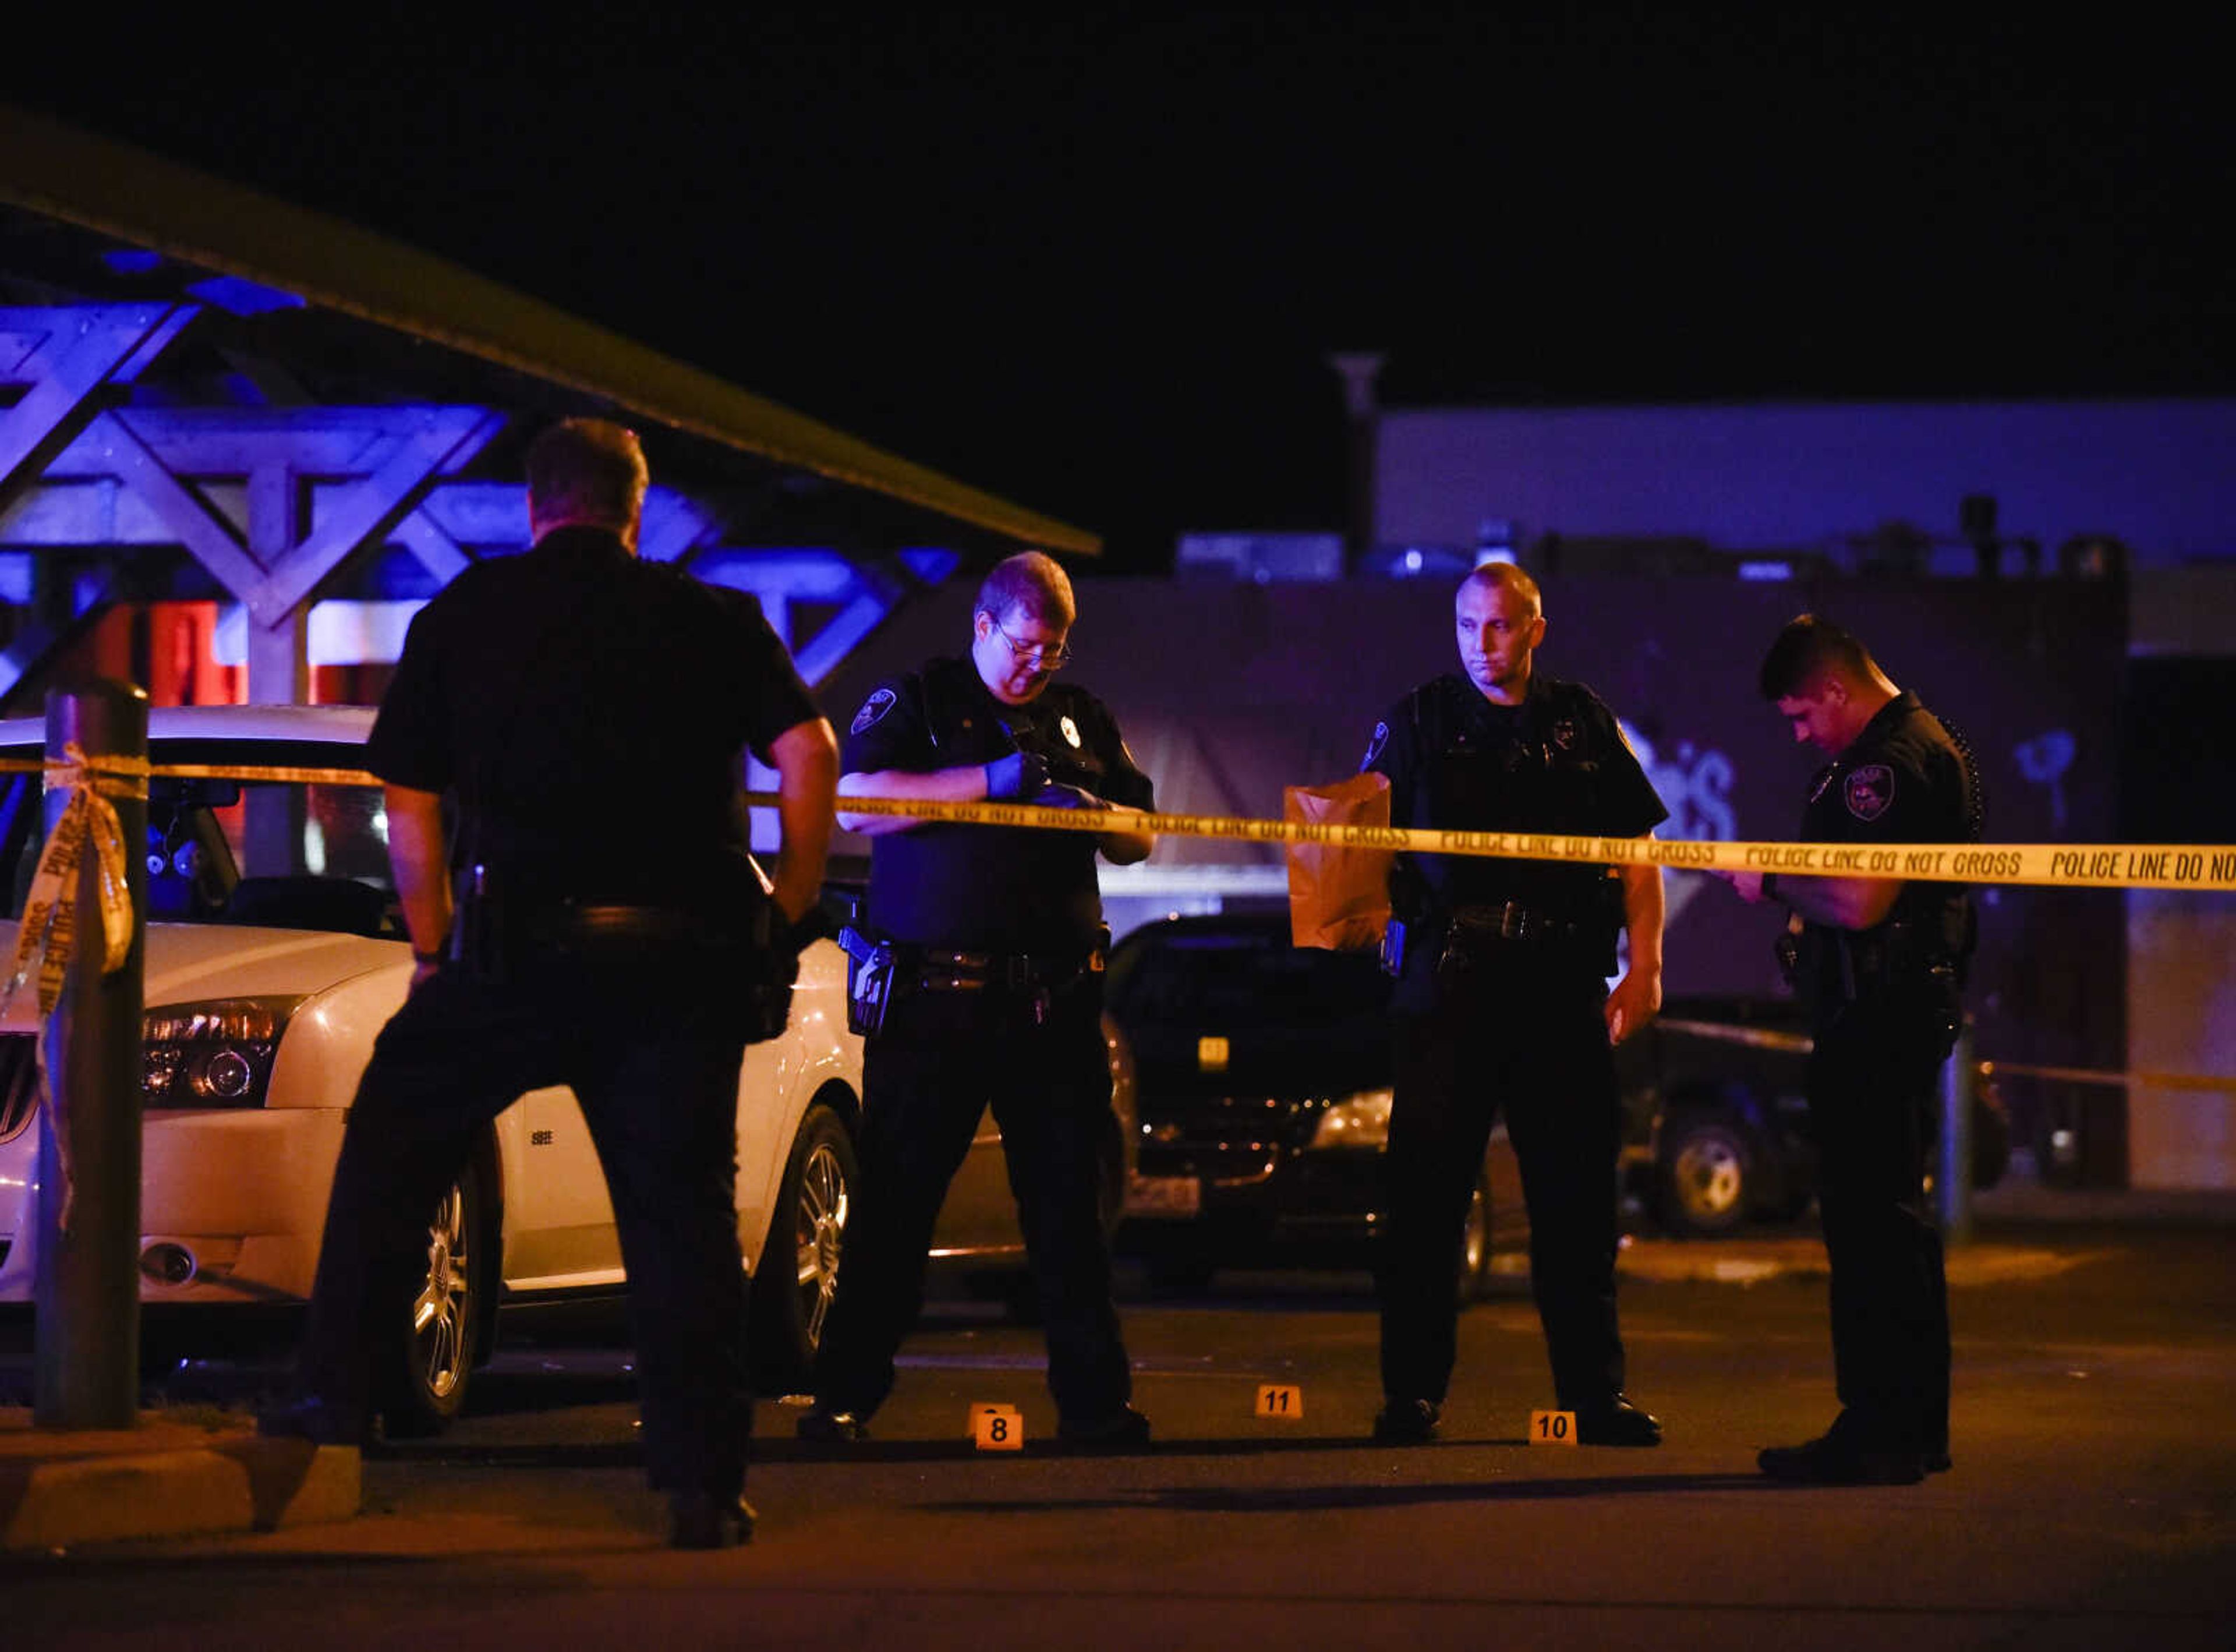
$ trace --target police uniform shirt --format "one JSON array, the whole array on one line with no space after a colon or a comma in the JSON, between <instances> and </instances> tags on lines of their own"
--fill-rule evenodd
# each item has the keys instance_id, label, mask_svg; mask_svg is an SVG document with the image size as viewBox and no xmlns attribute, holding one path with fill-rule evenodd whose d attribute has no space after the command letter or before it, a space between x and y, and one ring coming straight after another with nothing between
<instances>
[{"instance_id":1,"label":"police uniform shirt","mask_svg":"<svg viewBox=\"0 0 2236 1652\"><path fill-rule=\"evenodd\" d=\"M1522 703L1509 708L1490 701L1468 679L1444 675L1397 703L1375 727L1361 772L1378 772L1390 779L1392 825L1408 827L1558 833L1627 838L1646 834L1668 815L1607 707L1588 687L1533 674ZM1605 865L1432 854L1404 856L1437 912L1512 901L1555 922L1589 923L1608 882Z\"/></svg>"},{"instance_id":2,"label":"police uniform shirt","mask_svg":"<svg viewBox=\"0 0 2236 1652\"><path fill-rule=\"evenodd\" d=\"M1100 938L1102 912L1096 876L1095 833L929 822L874 839L867 912L871 928L891 939L967 950L1062 952L1091 948ZM917 773L989 763L1022 748L1047 759L1053 779L1081 787L1111 803L1147 810L1154 806L1154 787L1127 751L1114 718L1095 696L1071 683L1053 681L1030 703L1013 707L994 698L967 657L936 661L922 671L885 679L864 701L845 735L841 767L847 773Z\"/></svg>"},{"instance_id":3,"label":"police uniform shirt","mask_svg":"<svg viewBox=\"0 0 2236 1652\"><path fill-rule=\"evenodd\" d=\"M1804 810L1801 836L1805 842L1869 843L1958 842L1977 839L1976 781L1953 737L1911 693L1904 692L1877 713L1838 759L1818 773ZM1963 885L1907 881L1887 919L1937 924L1961 918L1965 897Z\"/></svg>"},{"instance_id":4,"label":"police uniform shirt","mask_svg":"<svg viewBox=\"0 0 2236 1652\"><path fill-rule=\"evenodd\" d=\"M667 565L641 562L609 531L572 526L549 532L527 554L479 563L459 575L416 616L366 748L366 766L385 781L431 793L456 788L464 804L456 853L489 864L507 879L508 900L556 895L649 904L694 898L711 870L732 869L750 839L738 766L746 746L765 757L778 734L820 714L753 597L704 584Z\"/></svg>"}]
</instances>

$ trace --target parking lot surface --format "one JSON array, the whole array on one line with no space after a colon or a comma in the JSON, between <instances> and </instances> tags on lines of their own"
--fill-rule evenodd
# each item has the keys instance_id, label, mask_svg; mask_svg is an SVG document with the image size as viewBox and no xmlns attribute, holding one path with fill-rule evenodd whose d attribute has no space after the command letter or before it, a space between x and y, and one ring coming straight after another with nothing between
<instances>
[{"instance_id":1,"label":"parking lot surface","mask_svg":"<svg viewBox=\"0 0 2236 1652\"><path fill-rule=\"evenodd\" d=\"M0 1561L12 1645L56 1647L461 1644L1072 1647L1208 1645L1598 1647L2226 1648L2236 1629L2236 1271L2228 1228L2090 1227L1989 1228L1951 1260L1957 1364L1953 1471L1913 1488L1789 1489L1759 1478L1754 1451L1815 1432L1832 1415L1823 1274L1805 1234L1714 1244L1641 1241L1627 1252L1623 1304L1634 1396L1667 1424L1668 1445L1649 1452L1529 1445L1531 1410L1550 1404L1536 1317L1519 1280L1467 1312L1444 1439L1424 1449L1373 1448L1364 1438L1378 1402L1372 1300L1363 1274L1238 1274L1206 1297L1171 1301L1135 1288L1123 1305L1141 1403L1158 1428L1148 1454L1083 1458L1055 1451L1037 1333L964 1299L937 1303L871 1440L833 1459L791 1438L792 1407L765 1405L750 1494L762 1516L753 1546L727 1554L672 1554L637 1470L627 1350L572 1340L522 1344L490 1375L477 1412L450 1437L368 1459L358 1518L253 1536L95 1546ZM1016 1405L1028 1433L1023 1452L980 1453L966 1438L970 1405ZM1256 1414L1264 1385L1292 1391L1286 1420Z\"/></svg>"}]
</instances>

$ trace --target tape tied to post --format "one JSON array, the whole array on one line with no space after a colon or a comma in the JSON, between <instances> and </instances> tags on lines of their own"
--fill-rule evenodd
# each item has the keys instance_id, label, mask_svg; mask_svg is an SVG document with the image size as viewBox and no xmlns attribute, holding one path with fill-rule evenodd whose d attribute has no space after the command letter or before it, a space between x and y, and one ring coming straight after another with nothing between
<instances>
[{"instance_id":1,"label":"tape tied to post","mask_svg":"<svg viewBox=\"0 0 2236 1652\"><path fill-rule=\"evenodd\" d=\"M76 743L66 743L62 760L43 765L45 791L69 790L69 799L43 849L27 894L10 978L0 994L0 1013L3 1013L36 966L39 976L37 997L42 1019L52 1012L69 961L79 942L79 871L88 851L95 856L95 916L102 939L102 974L122 969L135 941L135 922L129 885L128 850L115 802L145 800L151 768L146 759L112 755L89 758Z\"/></svg>"},{"instance_id":2,"label":"tape tied to post","mask_svg":"<svg viewBox=\"0 0 2236 1652\"><path fill-rule=\"evenodd\" d=\"M37 999L42 1023L50 1016L80 938L79 883L83 856L90 850L95 858L95 916L102 938L102 971L106 976L122 969L131 955L137 931L123 830L114 804L148 797L150 767L145 757L88 756L76 742L68 742L61 761L43 764L45 791L68 790L69 796L42 851L28 892L9 979L0 989L0 1015L4 1015L36 965L39 974ZM62 1234L71 1231L75 1204L75 1181L68 1110L46 1105L51 1095L44 1025L34 1043L41 1105L47 1110L61 1187L56 1227Z\"/></svg>"}]
</instances>

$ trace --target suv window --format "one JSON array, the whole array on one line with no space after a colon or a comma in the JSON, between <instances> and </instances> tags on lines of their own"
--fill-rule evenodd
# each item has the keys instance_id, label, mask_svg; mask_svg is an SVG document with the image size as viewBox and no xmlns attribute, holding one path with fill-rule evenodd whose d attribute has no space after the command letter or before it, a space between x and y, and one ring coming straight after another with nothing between
<instances>
[{"instance_id":1,"label":"suv window","mask_svg":"<svg viewBox=\"0 0 2236 1652\"><path fill-rule=\"evenodd\" d=\"M372 787L232 782L158 777L151 782L144 852L148 917L153 921L176 923L243 923L378 935L403 934L394 907L382 792ZM14 774L0 788L0 847L9 874L9 916L18 917L43 843L41 779L37 774Z\"/></svg>"}]
</instances>

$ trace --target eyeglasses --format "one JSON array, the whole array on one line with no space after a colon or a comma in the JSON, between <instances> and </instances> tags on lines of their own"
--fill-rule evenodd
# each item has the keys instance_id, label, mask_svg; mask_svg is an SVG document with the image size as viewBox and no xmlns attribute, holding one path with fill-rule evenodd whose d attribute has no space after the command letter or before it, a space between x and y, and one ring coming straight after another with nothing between
<instances>
[{"instance_id":1,"label":"eyeglasses","mask_svg":"<svg viewBox=\"0 0 2236 1652\"><path fill-rule=\"evenodd\" d=\"M1072 661L1075 653L1065 643L1023 645L1009 635L1000 623L990 615L990 622L1015 659L1035 668L1060 669Z\"/></svg>"}]
</instances>

